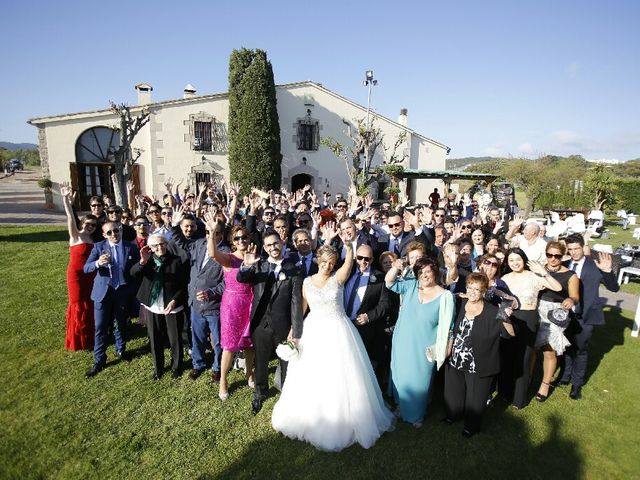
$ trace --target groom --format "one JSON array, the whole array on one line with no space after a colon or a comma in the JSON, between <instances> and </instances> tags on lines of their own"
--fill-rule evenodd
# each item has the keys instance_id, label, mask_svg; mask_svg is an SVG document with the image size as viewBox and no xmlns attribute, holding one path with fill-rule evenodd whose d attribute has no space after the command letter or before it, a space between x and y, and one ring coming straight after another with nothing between
<instances>
[{"instance_id":1,"label":"groom","mask_svg":"<svg viewBox=\"0 0 640 480\"><path fill-rule=\"evenodd\" d=\"M243 263L237 274L237 280L242 283L253 283L253 299L251 311L251 331L255 352L255 381L256 385L252 405L252 411L254 415L260 411L268 393L268 365L278 345L289 338L296 342L300 338L302 331L302 277L296 264L297 256L284 259L282 255L282 241L277 233L270 231L263 236L263 246L268 256L265 260L256 256L255 245L245 254ZM286 375L287 362L280 361L283 383Z\"/></svg>"}]
</instances>

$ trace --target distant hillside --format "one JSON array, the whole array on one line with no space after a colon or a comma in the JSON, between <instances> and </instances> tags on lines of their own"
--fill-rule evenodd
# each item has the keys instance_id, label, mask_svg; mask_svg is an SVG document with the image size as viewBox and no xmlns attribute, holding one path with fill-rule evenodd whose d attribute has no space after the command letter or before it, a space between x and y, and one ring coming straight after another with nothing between
<instances>
[{"instance_id":1,"label":"distant hillside","mask_svg":"<svg viewBox=\"0 0 640 480\"><path fill-rule=\"evenodd\" d=\"M463 170L467 165L498 160L498 157L490 157L487 156L483 157L468 157L453 159L446 159L446 169L451 170Z\"/></svg>"},{"instance_id":2,"label":"distant hillside","mask_svg":"<svg viewBox=\"0 0 640 480\"><path fill-rule=\"evenodd\" d=\"M6 142L0 141L0 147L10 151L23 150L34 150L39 149L37 145L30 143L18 143Z\"/></svg>"}]
</instances>

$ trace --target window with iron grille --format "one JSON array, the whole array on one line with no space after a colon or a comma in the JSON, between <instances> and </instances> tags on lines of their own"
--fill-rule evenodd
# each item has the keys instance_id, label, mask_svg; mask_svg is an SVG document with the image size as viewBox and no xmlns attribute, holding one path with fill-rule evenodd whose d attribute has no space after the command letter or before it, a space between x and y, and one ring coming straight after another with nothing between
<instances>
[{"instance_id":1,"label":"window with iron grille","mask_svg":"<svg viewBox=\"0 0 640 480\"><path fill-rule=\"evenodd\" d=\"M304 119L298 120L297 131L297 148L300 150L313 151L318 150L319 144L319 121L306 118Z\"/></svg>"},{"instance_id":2,"label":"window with iron grille","mask_svg":"<svg viewBox=\"0 0 640 480\"><path fill-rule=\"evenodd\" d=\"M194 129L193 146L194 150L203 151L212 151L212 122L195 121L193 125L194 125Z\"/></svg>"}]
</instances>

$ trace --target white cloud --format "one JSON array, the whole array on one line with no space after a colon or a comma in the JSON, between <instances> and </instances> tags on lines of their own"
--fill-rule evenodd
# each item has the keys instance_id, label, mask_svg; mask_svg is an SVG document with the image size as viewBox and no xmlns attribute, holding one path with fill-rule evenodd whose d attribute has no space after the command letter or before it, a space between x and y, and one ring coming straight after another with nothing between
<instances>
[{"instance_id":1,"label":"white cloud","mask_svg":"<svg viewBox=\"0 0 640 480\"><path fill-rule=\"evenodd\" d=\"M483 153L488 156L498 156L502 155L502 150L503 152L502 146L491 146L484 149Z\"/></svg>"},{"instance_id":2,"label":"white cloud","mask_svg":"<svg viewBox=\"0 0 640 480\"><path fill-rule=\"evenodd\" d=\"M585 143L585 139L577 133L569 130L557 130L550 135L551 141L560 146L578 147L582 147Z\"/></svg>"},{"instance_id":3,"label":"white cloud","mask_svg":"<svg viewBox=\"0 0 640 480\"><path fill-rule=\"evenodd\" d=\"M518 151L524 154L529 155L533 154L535 150L534 149L533 145L531 143L525 142L526 143L522 143L518 148Z\"/></svg>"}]
</instances>

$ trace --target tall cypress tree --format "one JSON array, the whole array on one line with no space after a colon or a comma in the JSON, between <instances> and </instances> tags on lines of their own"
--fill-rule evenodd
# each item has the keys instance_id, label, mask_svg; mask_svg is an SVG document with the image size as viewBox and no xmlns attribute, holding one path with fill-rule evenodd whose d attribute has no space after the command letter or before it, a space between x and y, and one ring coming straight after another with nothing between
<instances>
[{"instance_id":1,"label":"tall cypress tree","mask_svg":"<svg viewBox=\"0 0 640 480\"><path fill-rule=\"evenodd\" d=\"M253 186L263 189L279 189L281 182L281 145L276 96L272 65L267 59L266 51L242 49L233 51L230 57L229 76L229 118L228 122L229 144L229 164L231 181L239 182L243 192L247 193Z\"/></svg>"}]
</instances>

